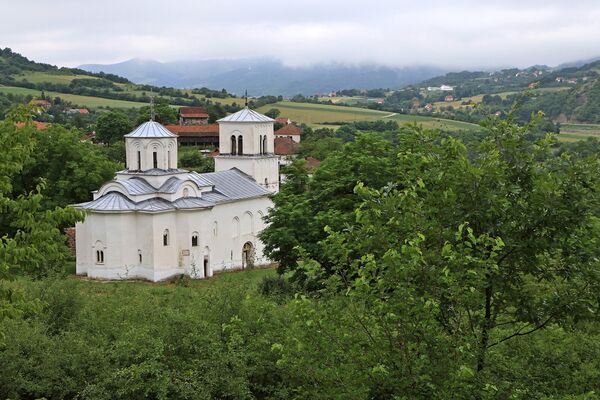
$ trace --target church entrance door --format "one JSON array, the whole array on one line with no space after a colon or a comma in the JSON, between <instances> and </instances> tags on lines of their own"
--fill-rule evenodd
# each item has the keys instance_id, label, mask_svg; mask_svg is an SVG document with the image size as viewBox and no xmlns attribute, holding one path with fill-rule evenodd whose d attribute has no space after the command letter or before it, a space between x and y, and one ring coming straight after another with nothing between
<instances>
[{"instance_id":1,"label":"church entrance door","mask_svg":"<svg viewBox=\"0 0 600 400\"><path fill-rule=\"evenodd\" d=\"M254 266L254 248L252 243L251 242L247 242L243 245L242 254L242 269L255 267Z\"/></svg>"}]
</instances>

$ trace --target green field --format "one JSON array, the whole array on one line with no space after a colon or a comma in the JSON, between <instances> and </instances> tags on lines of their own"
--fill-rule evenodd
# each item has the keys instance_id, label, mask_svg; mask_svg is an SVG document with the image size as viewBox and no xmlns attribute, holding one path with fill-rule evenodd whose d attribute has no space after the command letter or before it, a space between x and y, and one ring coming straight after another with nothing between
<instances>
[{"instance_id":1,"label":"green field","mask_svg":"<svg viewBox=\"0 0 600 400\"><path fill-rule=\"evenodd\" d=\"M24 79L32 83L37 83L48 82L58 84L64 84L68 85L75 79L99 79L93 76L83 75L65 74L44 72L32 71L28 71L28 72L15 76L15 79L19 81Z\"/></svg>"},{"instance_id":2,"label":"green field","mask_svg":"<svg viewBox=\"0 0 600 400\"><path fill-rule=\"evenodd\" d=\"M303 123L313 127L336 127L334 123L338 122L371 121L392 119L401 124L415 122L423 125L424 127L454 131L462 130L473 131L481 129L478 125L464 122L424 116L400 114L362 108L308 103L300 103L283 101L273 104L266 105L258 109L259 112L265 112L272 108L278 108L281 112L281 116L287 117L296 122Z\"/></svg>"},{"instance_id":3,"label":"green field","mask_svg":"<svg viewBox=\"0 0 600 400\"><path fill-rule=\"evenodd\" d=\"M583 140L590 137L600 139L600 124L584 124L566 123L561 125L560 133L557 137L559 141L567 142L571 142L579 140Z\"/></svg>"},{"instance_id":4,"label":"green field","mask_svg":"<svg viewBox=\"0 0 600 400\"><path fill-rule=\"evenodd\" d=\"M146 103L101 98L97 97L85 96L60 93L59 92L45 91L45 94L50 97L59 97L76 105L92 108L104 107L121 108L138 108L147 105ZM41 91L27 88L6 86L0 86L0 92L5 93L10 93L24 95L41 96Z\"/></svg>"}]
</instances>

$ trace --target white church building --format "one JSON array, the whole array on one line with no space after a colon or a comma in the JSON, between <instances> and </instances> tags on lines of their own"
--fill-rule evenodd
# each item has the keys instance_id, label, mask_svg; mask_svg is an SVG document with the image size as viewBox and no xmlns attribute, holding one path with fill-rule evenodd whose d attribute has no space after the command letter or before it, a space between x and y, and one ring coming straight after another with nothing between
<instances>
[{"instance_id":1,"label":"white church building","mask_svg":"<svg viewBox=\"0 0 600 400\"><path fill-rule=\"evenodd\" d=\"M126 135L126 169L117 173L115 178L93 193L93 201L74 205L87 212L86 220L76 225L76 273L99 279L128 279L137 278L158 281L182 274L195 278L210 277L216 271L268 264L269 260L263 256L263 245L257 236L264 227L263 217L272 205L270 196L279 190L278 160L274 153L273 119L244 107L241 111L219 120L220 155L215 158L215 172L201 174L180 169L177 165L177 137L156 121L148 121Z\"/></svg>"}]
</instances>

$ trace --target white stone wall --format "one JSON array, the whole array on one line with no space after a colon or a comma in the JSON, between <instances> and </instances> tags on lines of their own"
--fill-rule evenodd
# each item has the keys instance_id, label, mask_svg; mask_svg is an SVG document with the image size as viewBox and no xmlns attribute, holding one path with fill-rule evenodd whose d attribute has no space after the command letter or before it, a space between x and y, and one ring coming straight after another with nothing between
<instances>
[{"instance_id":1,"label":"white stone wall","mask_svg":"<svg viewBox=\"0 0 600 400\"><path fill-rule=\"evenodd\" d=\"M260 265L270 263L263 254L263 245L256 236L265 227L261 217L267 213L272 204L269 198L253 199L217 205L211 209L188 211L173 211L161 213L90 213L83 222L76 225L77 274L100 279L128 279L139 278L158 281L180 274L185 274L197 278L204 278L204 256L208 257L208 277L215 271L238 269L242 267L242 248L247 241L253 244L255 255L255 264ZM102 249L104 256L104 263L98 263L96 259L96 250ZM198 246L192 246L192 234L198 232ZM168 246L163 245L163 235L166 229L169 234ZM141 253L143 262L138 259Z\"/></svg>"},{"instance_id":2,"label":"white stone wall","mask_svg":"<svg viewBox=\"0 0 600 400\"><path fill-rule=\"evenodd\" d=\"M138 151L140 152L141 170L144 171L153 168L153 152L157 152L157 168L164 169L177 169L177 138L168 138L126 138L126 165L127 169L134 171L138 170Z\"/></svg>"},{"instance_id":3,"label":"white stone wall","mask_svg":"<svg viewBox=\"0 0 600 400\"><path fill-rule=\"evenodd\" d=\"M275 193L279 191L279 164L278 157L274 155L262 156L242 156L220 155L215 158L215 171L224 171L233 168L237 168L255 179L258 184Z\"/></svg>"}]
</instances>

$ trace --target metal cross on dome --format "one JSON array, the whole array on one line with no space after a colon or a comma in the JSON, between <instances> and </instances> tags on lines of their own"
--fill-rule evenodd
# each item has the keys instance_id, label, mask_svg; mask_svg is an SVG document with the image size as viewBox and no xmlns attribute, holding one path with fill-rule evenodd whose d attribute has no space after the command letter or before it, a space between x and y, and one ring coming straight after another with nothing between
<instances>
[{"instance_id":1,"label":"metal cross on dome","mask_svg":"<svg viewBox=\"0 0 600 400\"><path fill-rule=\"evenodd\" d=\"M153 96L151 94L150 99L150 120L153 121L154 121L155 117L154 104Z\"/></svg>"}]
</instances>

